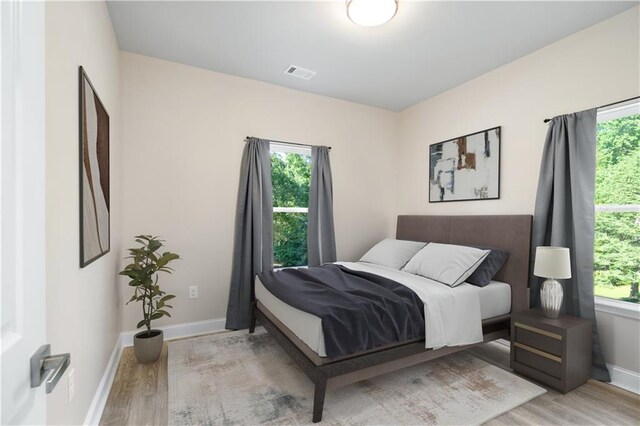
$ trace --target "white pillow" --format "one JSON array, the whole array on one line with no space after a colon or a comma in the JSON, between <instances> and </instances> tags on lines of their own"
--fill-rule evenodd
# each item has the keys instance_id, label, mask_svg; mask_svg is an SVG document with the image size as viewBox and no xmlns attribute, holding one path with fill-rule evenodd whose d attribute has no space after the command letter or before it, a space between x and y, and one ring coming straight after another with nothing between
<instances>
[{"instance_id":1,"label":"white pillow","mask_svg":"<svg viewBox=\"0 0 640 426\"><path fill-rule=\"evenodd\" d=\"M434 280L452 287L454 287L464 282L475 270L489 254L491 250L484 250L470 247L455 245L434 243L430 243L416 254L406 265L402 270L413 274L422 276Z\"/></svg>"},{"instance_id":2,"label":"white pillow","mask_svg":"<svg viewBox=\"0 0 640 426\"><path fill-rule=\"evenodd\" d=\"M391 239L385 239L380 242L370 249L360 260L360 262L372 263L396 269L400 269L417 253L428 243Z\"/></svg>"}]
</instances>

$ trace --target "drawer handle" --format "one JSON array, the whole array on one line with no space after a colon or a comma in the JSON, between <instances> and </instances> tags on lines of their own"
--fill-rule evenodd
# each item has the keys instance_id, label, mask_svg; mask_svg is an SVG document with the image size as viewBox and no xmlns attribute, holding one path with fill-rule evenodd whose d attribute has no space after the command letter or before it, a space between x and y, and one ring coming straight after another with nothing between
<instances>
[{"instance_id":1,"label":"drawer handle","mask_svg":"<svg viewBox=\"0 0 640 426\"><path fill-rule=\"evenodd\" d=\"M557 340L562 340L562 336L558 334L550 332L518 322L514 322L514 326L546 336Z\"/></svg>"},{"instance_id":2,"label":"drawer handle","mask_svg":"<svg viewBox=\"0 0 640 426\"><path fill-rule=\"evenodd\" d=\"M559 357L549 354L545 352L523 344L518 342L514 342L515 346L522 349L533 353L538 355L556 362L561 363L563 360Z\"/></svg>"}]
</instances>

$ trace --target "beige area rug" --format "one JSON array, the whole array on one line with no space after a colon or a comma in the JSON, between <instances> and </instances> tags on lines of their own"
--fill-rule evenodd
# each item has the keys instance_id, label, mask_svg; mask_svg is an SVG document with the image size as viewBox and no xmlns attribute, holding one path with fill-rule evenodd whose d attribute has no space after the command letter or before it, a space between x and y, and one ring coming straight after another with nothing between
<instances>
[{"instance_id":1,"label":"beige area rug","mask_svg":"<svg viewBox=\"0 0 640 426\"><path fill-rule=\"evenodd\" d=\"M314 387L311 382L271 337L263 330L251 335L244 331L214 334L172 342L168 346L169 425L214 425L311 424ZM333 425L410 425L425 424L464 425L481 424L544 393L544 389L473 356L465 351L358 383L327 391L322 424Z\"/></svg>"}]
</instances>

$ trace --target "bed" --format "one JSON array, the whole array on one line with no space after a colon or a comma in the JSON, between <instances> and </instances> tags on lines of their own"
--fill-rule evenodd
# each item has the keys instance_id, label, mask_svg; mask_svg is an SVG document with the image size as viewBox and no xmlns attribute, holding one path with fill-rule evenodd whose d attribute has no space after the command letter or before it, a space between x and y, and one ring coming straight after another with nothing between
<instances>
[{"instance_id":1,"label":"bed","mask_svg":"<svg viewBox=\"0 0 640 426\"><path fill-rule=\"evenodd\" d=\"M326 390L353 383L467 349L474 345L447 346L437 349L425 349L425 339L416 339L343 356L327 357L324 348L324 338L319 318L289 306L271 294L257 279L250 333L254 331L256 321L262 325L292 358L315 385L313 413L313 422L321 421ZM510 257L491 283L479 291L482 316L482 342L508 337L510 313L529 309L529 293L528 286L530 259L530 241L532 217L528 215L497 215L493 216L398 216L396 239L473 246L486 246L510 252Z\"/></svg>"}]
</instances>

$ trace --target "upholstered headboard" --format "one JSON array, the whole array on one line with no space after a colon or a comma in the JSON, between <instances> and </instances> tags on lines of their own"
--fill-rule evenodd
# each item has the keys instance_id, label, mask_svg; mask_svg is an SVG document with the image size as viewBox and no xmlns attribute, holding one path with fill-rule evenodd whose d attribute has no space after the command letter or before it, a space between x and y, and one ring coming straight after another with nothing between
<instances>
[{"instance_id":1,"label":"upholstered headboard","mask_svg":"<svg viewBox=\"0 0 640 426\"><path fill-rule=\"evenodd\" d=\"M451 216L434 216L398 215L396 238L416 241L491 247L509 252L509 258L495 279L510 284L512 289L512 312L522 311L529 308L529 295L528 284L530 273L530 256L532 216L528 215Z\"/></svg>"}]
</instances>

